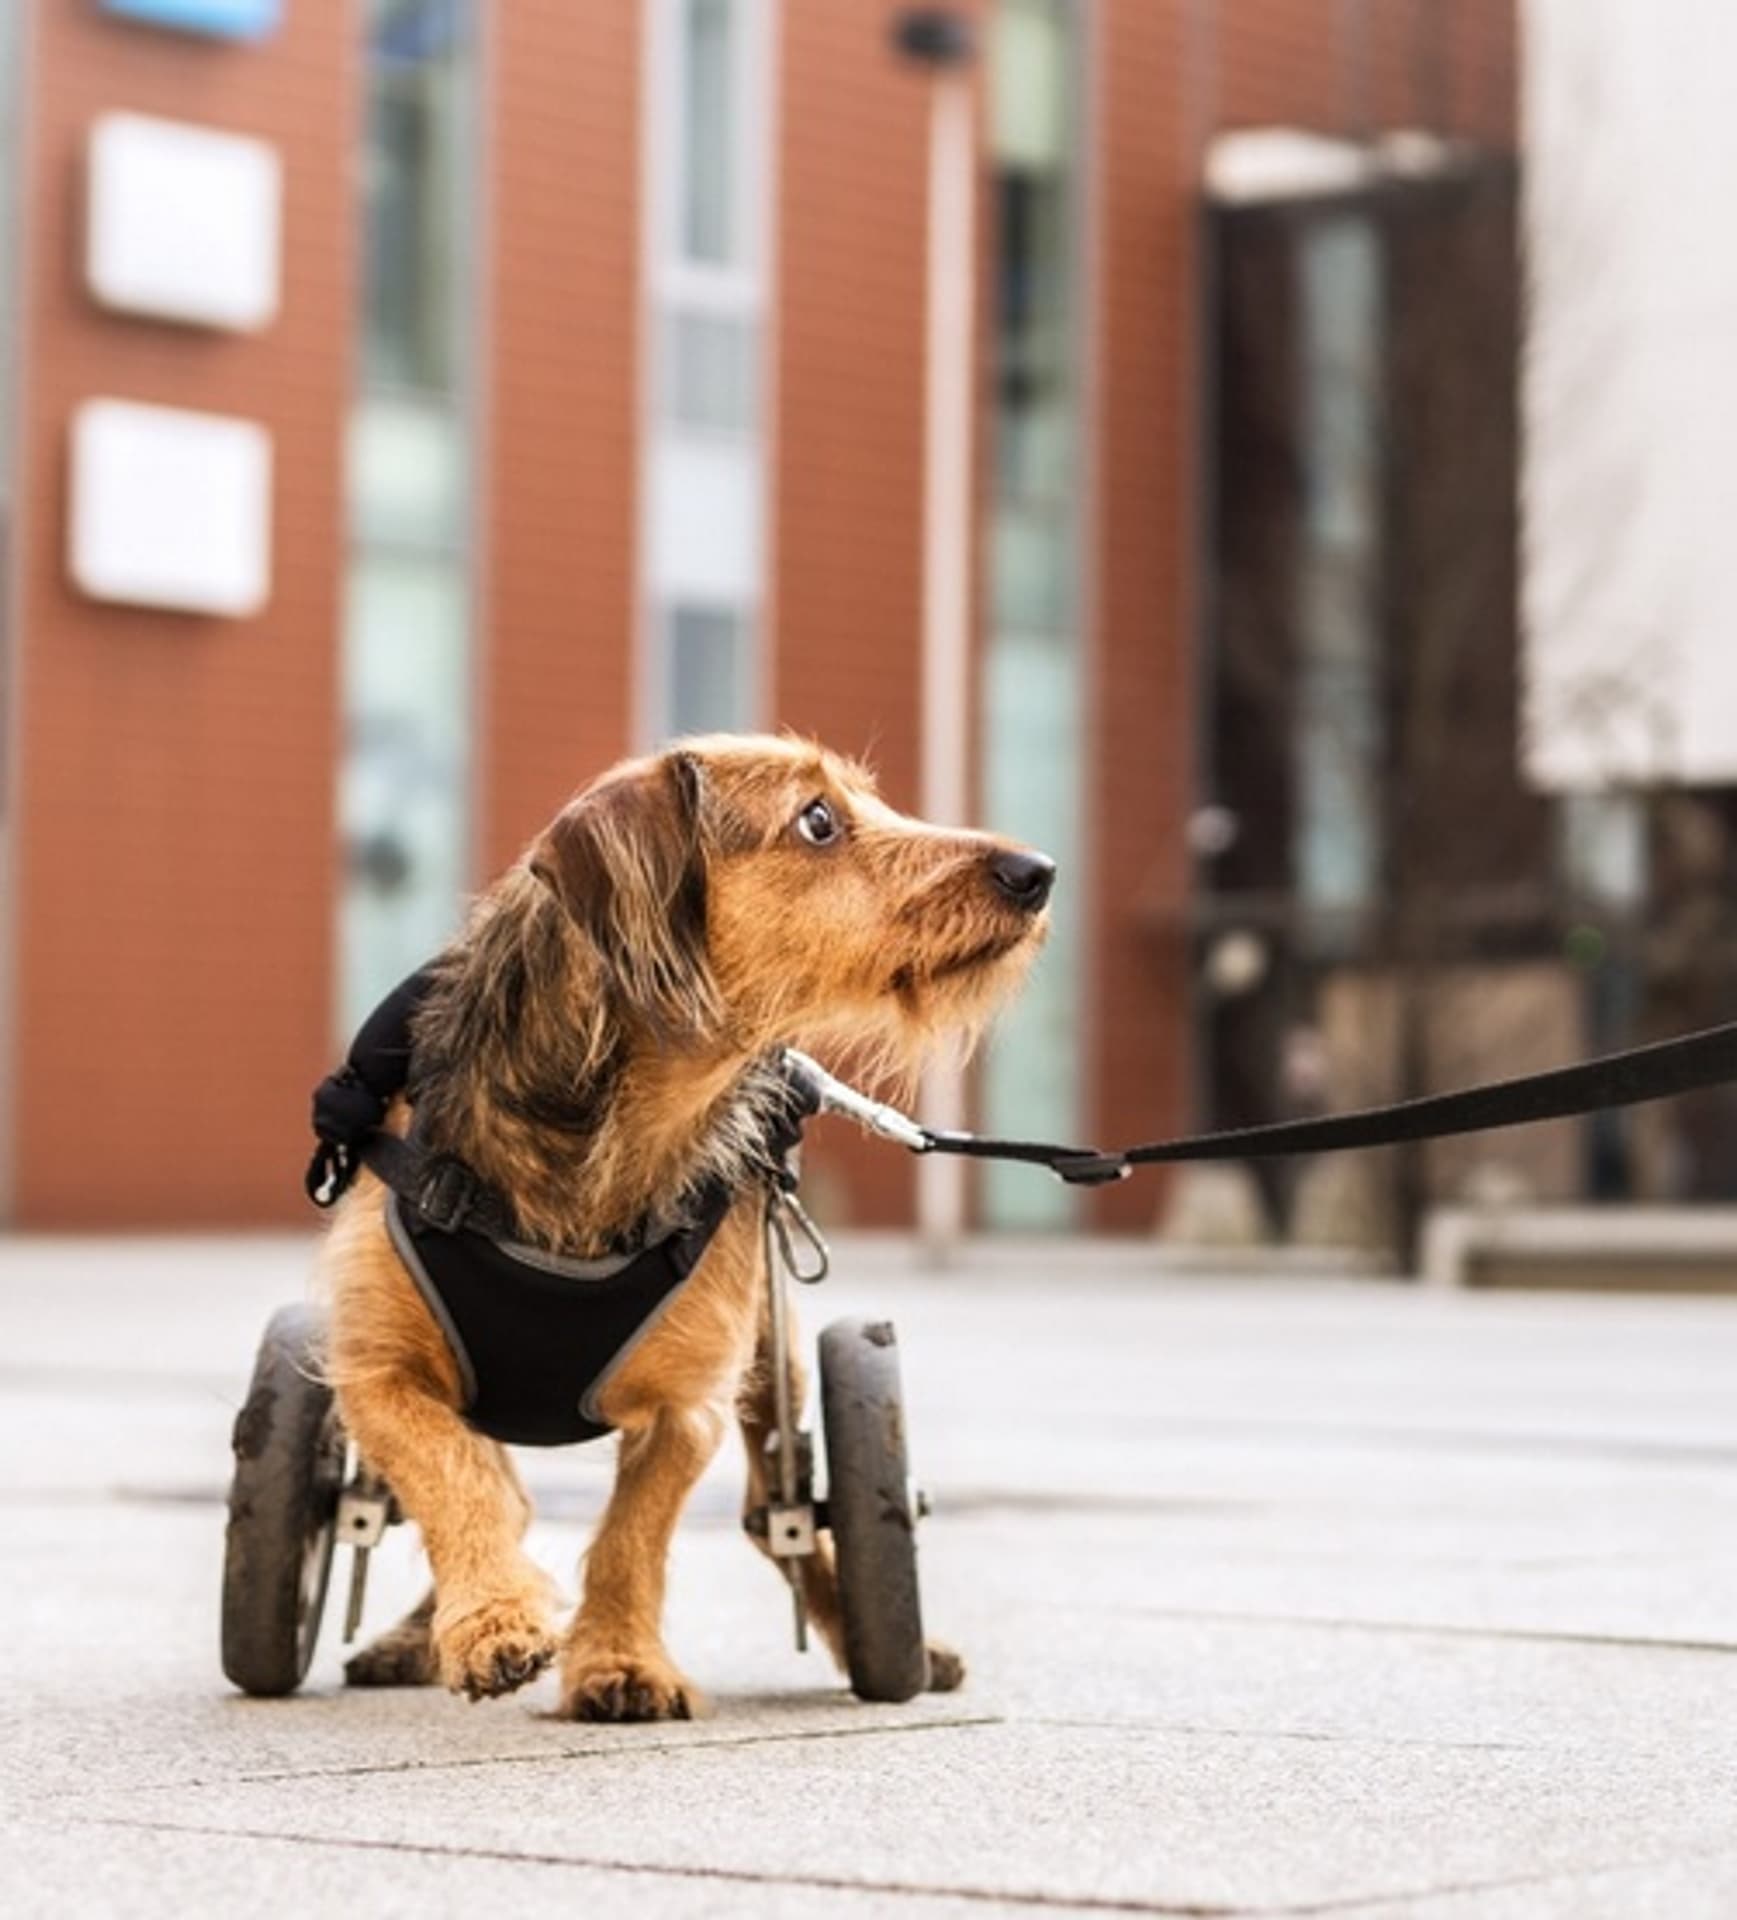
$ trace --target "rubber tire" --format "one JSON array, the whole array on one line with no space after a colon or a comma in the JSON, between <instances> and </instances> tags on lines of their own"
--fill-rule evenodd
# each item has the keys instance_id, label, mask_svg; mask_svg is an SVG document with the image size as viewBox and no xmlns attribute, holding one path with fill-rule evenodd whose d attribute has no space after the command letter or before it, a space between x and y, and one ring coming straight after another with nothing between
<instances>
[{"instance_id":1,"label":"rubber tire","mask_svg":"<svg viewBox=\"0 0 1737 1920\"><path fill-rule=\"evenodd\" d=\"M344 1470L345 1446L331 1388L319 1377L325 1317L312 1306L283 1307L273 1316L262 1339L247 1399L236 1420L231 1441L235 1459L230 1495L221 1609L221 1651L224 1674L249 1695L272 1697L292 1693L304 1679L313 1657L336 1543L336 1511Z\"/></svg>"},{"instance_id":2,"label":"rubber tire","mask_svg":"<svg viewBox=\"0 0 1737 1920\"><path fill-rule=\"evenodd\" d=\"M923 1629L896 1334L890 1322L850 1319L831 1323L820 1336L820 1392L828 1469L827 1515L835 1550L848 1675L853 1692L866 1701L906 1701L925 1689L930 1674Z\"/></svg>"}]
</instances>

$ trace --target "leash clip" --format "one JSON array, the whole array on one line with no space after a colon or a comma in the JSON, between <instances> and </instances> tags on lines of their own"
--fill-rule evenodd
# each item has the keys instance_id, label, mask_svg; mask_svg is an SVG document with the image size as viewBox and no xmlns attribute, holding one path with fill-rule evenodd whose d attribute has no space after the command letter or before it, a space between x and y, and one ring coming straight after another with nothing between
<instances>
[{"instance_id":1,"label":"leash clip","mask_svg":"<svg viewBox=\"0 0 1737 1920\"><path fill-rule=\"evenodd\" d=\"M821 1111L848 1115L873 1133L919 1153L928 1151L932 1142L928 1130L889 1104L873 1100L828 1072L809 1056L794 1049L786 1049L784 1057L810 1085Z\"/></svg>"}]
</instances>

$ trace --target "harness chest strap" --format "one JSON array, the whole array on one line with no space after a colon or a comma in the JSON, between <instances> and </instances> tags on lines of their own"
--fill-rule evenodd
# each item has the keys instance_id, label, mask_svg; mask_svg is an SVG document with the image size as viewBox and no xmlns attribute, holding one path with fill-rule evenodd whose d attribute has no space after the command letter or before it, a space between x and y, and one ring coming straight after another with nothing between
<instances>
[{"instance_id":1,"label":"harness chest strap","mask_svg":"<svg viewBox=\"0 0 1737 1920\"><path fill-rule=\"evenodd\" d=\"M362 1153L363 1163L401 1200L432 1226L449 1233L465 1228L501 1241L513 1239L515 1228L511 1208L502 1194L481 1179L460 1159L428 1151L414 1130L406 1137L378 1131L370 1137Z\"/></svg>"},{"instance_id":2,"label":"harness chest strap","mask_svg":"<svg viewBox=\"0 0 1737 1920\"><path fill-rule=\"evenodd\" d=\"M495 1439L534 1445L558 1445L599 1437L610 1429L598 1409L602 1390L691 1276L738 1194L721 1178L699 1189L688 1225L630 1252L590 1261L557 1256L521 1242L510 1201L459 1159L427 1149L414 1124L407 1138L375 1131L363 1149L363 1161L389 1189L385 1217L395 1247L447 1341L461 1374L467 1422ZM763 1176L787 1195L795 1181L788 1163L803 1123L820 1104L812 1086L793 1069L785 1075L782 1106L768 1123ZM824 1270L824 1247L805 1224L818 1263L797 1276L817 1279Z\"/></svg>"},{"instance_id":3,"label":"harness chest strap","mask_svg":"<svg viewBox=\"0 0 1737 1920\"><path fill-rule=\"evenodd\" d=\"M395 1248L447 1341L461 1376L466 1423L494 1439L526 1445L562 1445L598 1438L611 1431L598 1406L605 1386L662 1316L692 1274L731 1206L734 1195L721 1185L703 1194L693 1224L633 1253L596 1260L566 1259L465 1226L442 1228L396 1191L386 1201L386 1222Z\"/></svg>"}]
</instances>

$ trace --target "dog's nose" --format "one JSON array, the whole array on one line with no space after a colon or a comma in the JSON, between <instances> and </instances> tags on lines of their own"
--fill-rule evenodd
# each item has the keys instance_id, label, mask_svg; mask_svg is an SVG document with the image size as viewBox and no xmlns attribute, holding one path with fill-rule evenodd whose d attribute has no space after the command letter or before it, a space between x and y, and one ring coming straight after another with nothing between
<instances>
[{"instance_id":1,"label":"dog's nose","mask_svg":"<svg viewBox=\"0 0 1737 1920\"><path fill-rule=\"evenodd\" d=\"M1056 863L1043 854L1010 849L996 851L989 859L989 873L996 890L1016 906L1030 914L1040 911L1048 900L1056 875Z\"/></svg>"}]
</instances>

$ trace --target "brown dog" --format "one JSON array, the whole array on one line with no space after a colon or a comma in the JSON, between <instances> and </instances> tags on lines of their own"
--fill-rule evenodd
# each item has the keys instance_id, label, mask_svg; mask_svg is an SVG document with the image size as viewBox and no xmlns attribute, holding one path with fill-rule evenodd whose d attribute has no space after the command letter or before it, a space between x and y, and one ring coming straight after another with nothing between
<instances>
[{"instance_id":1,"label":"brown dog","mask_svg":"<svg viewBox=\"0 0 1737 1920\"><path fill-rule=\"evenodd\" d=\"M522 1239L559 1254L592 1257L636 1230L648 1237L679 1225L696 1192L722 1174L739 1196L689 1281L607 1381L600 1411L621 1436L615 1488L585 1561L583 1604L557 1647L546 1580L520 1550L531 1509L503 1447L465 1424L459 1366L387 1236L381 1186L367 1178L345 1202L323 1256L332 1309L331 1369L350 1434L420 1528L434 1570L435 1594L349 1666L357 1684L405 1684L437 1679L476 1698L514 1689L560 1653L564 1714L622 1720L688 1717L700 1702L660 1641L666 1558L679 1513L735 1412L748 1446L751 1506L763 1502L764 1449L773 1421L760 1223L764 1145L780 1089L769 1063L789 1044L875 1070L907 1070L943 1035L974 1032L1018 980L1041 939L1053 866L1040 856L981 834L940 830L894 812L861 768L792 739L713 737L619 766L573 801L487 896L446 956L416 1026L416 1123L432 1148L457 1156L510 1202ZM832 1562L804 1561L806 1604L837 1658L843 1654ZM958 1685L958 1658L933 1649L931 1686Z\"/></svg>"}]
</instances>

